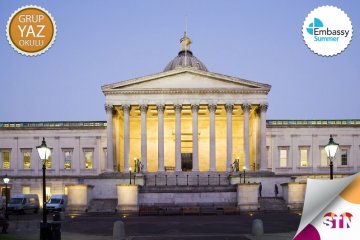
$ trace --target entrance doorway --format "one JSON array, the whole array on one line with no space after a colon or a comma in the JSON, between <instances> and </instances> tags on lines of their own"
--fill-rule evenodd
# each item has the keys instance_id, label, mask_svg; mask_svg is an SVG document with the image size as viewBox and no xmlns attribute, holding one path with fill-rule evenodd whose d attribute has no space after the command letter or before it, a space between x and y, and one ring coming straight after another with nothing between
<instances>
[{"instance_id":1,"label":"entrance doorway","mask_svg":"<svg viewBox=\"0 0 360 240\"><path fill-rule=\"evenodd\" d=\"M191 171L192 169L192 153L181 153L181 163L182 171Z\"/></svg>"},{"instance_id":2,"label":"entrance doorway","mask_svg":"<svg viewBox=\"0 0 360 240\"><path fill-rule=\"evenodd\" d=\"M5 186L1 188L1 196L5 197L3 198L7 197L9 201L10 199L10 187L8 186L6 190L6 187Z\"/></svg>"}]
</instances>

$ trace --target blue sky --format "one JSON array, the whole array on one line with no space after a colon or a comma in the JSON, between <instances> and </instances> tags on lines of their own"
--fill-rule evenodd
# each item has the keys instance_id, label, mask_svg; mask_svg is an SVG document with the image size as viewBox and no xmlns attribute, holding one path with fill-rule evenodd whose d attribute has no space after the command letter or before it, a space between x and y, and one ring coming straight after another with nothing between
<instances>
[{"instance_id":1,"label":"blue sky","mask_svg":"<svg viewBox=\"0 0 360 240\"><path fill-rule=\"evenodd\" d=\"M105 120L104 97L101 91L101 85L161 72L168 62L177 55L179 48L179 39L183 33L187 16L188 32L193 41L192 48L193 52L211 71L273 85L269 97L268 119L360 119L360 66L359 62L360 45L359 41L360 5L358 1L213 1L206 0L188 1L109 1L22 1L2 0L0 4L0 72L1 89L0 98L0 121L62 121L85 120ZM351 19L354 31L352 42L343 53L334 57L320 57L311 52L303 42L301 30L304 19L311 10L322 5L334 5L344 10ZM58 29L57 38L51 49L44 54L36 57L24 57L13 50L6 40L6 24L10 16L17 8L31 4L41 6L48 10L54 18Z\"/></svg>"}]
</instances>

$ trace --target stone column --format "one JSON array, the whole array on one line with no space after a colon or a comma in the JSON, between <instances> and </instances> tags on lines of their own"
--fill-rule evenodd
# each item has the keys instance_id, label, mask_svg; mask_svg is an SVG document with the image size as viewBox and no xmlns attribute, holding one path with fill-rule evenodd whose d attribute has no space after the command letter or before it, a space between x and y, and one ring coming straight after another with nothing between
<instances>
[{"instance_id":1,"label":"stone column","mask_svg":"<svg viewBox=\"0 0 360 240\"><path fill-rule=\"evenodd\" d=\"M247 170L249 171L250 169L250 153L249 134L249 113L252 105L245 103L241 105L244 115L244 127L243 131L244 137L244 164Z\"/></svg>"},{"instance_id":2,"label":"stone column","mask_svg":"<svg viewBox=\"0 0 360 240\"><path fill-rule=\"evenodd\" d=\"M124 104L123 106L122 104L124 115L124 171L125 173L129 172L130 162L129 156L130 144L130 130L129 117L130 109L131 109L130 105Z\"/></svg>"},{"instance_id":3,"label":"stone column","mask_svg":"<svg viewBox=\"0 0 360 240\"><path fill-rule=\"evenodd\" d=\"M164 171L164 115L165 105L163 104L159 104L157 105L158 117L158 171Z\"/></svg>"},{"instance_id":4,"label":"stone column","mask_svg":"<svg viewBox=\"0 0 360 240\"><path fill-rule=\"evenodd\" d=\"M210 135L209 133L210 139L209 144L210 144L209 148L210 160L210 171L216 171L216 134L215 119L215 115L217 107L217 105L215 104L210 104L209 103L208 108L210 115Z\"/></svg>"},{"instance_id":5,"label":"stone column","mask_svg":"<svg viewBox=\"0 0 360 240\"><path fill-rule=\"evenodd\" d=\"M232 157L233 148L232 139L232 114L234 105L229 103L225 105L225 106L227 117L227 155L226 168L229 173L231 171Z\"/></svg>"},{"instance_id":6,"label":"stone column","mask_svg":"<svg viewBox=\"0 0 360 240\"><path fill-rule=\"evenodd\" d=\"M141 158L143 166L143 172L147 172L147 114L148 106L145 104L143 104L139 106L141 114Z\"/></svg>"},{"instance_id":7,"label":"stone column","mask_svg":"<svg viewBox=\"0 0 360 240\"><path fill-rule=\"evenodd\" d=\"M264 170L265 171L267 170L266 151L266 113L268 106L267 104L261 104L260 107L260 170Z\"/></svg>"},{"instance_id":8,"label":"stone column","mask_svg":"<svg viewBox=\"0 0 360 240\"><path fill-rule=\"evenodd\" d=\"M180 104L176 104L174 105L175 115L175 155L176 163L175 170L178 171L182 171L181 164L181 115L182 105Z\"/></svg>"},{"instance_id":9,"label":"stone column","mask_svg":"<svg viewBox=\"0 0 360 240\"><path fill-rule=\"evenodd\" d=\"M106 170L107 172L111 172L114 171L114 166L113 168L114 162L114 146L113 127L113 109L114 111L113 105L109 104L105 105L106 115L107 113L107 159Z\"/></svg>"},{"instance_id":10,"label":"stone column","mask_svg":"<svg viewBox=\"0 0 360 240\"><path fill-rule=\"evenodd\" d=\"M199 171L198 149L198 118L199 104L193 104L191 105L192 115L192 133L193 143L192 148L193 156L192 154L193 160L193 166L192 171Z\"/></svg>"}]
</instances>

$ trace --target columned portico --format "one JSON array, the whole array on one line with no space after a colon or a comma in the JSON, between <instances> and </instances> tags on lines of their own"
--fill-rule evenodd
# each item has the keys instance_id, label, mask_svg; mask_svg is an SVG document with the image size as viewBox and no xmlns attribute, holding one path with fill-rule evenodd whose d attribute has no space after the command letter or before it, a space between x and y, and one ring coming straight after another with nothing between
<instances>
[{"instance_id":1,"label":"columned portico","mask_svg":"<svg viewBox=\"0 0 360 240\"><path fill-rule=\"evenodd\" d=\"M269 85L211 72L206 67L199 59L194 56L190 48L191 39L185 34L180 40L180 50L177 56L166 65L164 72L101 86L106 98L106 102L119 110L123 109L124 116L113 117L107 110L108 127L107 132L108 157L105 169L112 168L112 161L116 161L120 167L124 166L124 172L129 172L130 159L137 159L141 156L144 172L183 171L205 172L224 171L228 172L232 171L232 163L234 157L244 159L244 165L248 170L261 157L261 170L266 169L266 144L265 140L266 116L267 96L271 86ZM260 115L250 109L260 106ZM111 138L112 134L116 137L116 142ZM114 146L116 151L111 151Z\"/></svg>"},{"instance_id":2,"label":"columned portico","mask_svg":"<svg viewBox=\"0 0 360 240\"><path fill-rule=\"evenodd\" d=\"M163 104L159 104L157 105L158 119L158 171L161 172L165 170L164 167L164 115L165 105Z\"/></svg>"},{"instance_id":3,"label":"columned portico","mask_svg":"<svg viewBox=\"0 0 360 240\"><path fill-rule=\"evenodd\" d=\"M251 107L251 105L247 103L245 103L241 105L244 115L244 124L243 128L244 132L244 165L246 168L246 169L250 170L250 154L249 135L249 114Z\"/></svg>"},{"instance_id":4,"label":"columned portico","mask_svg":"<svg viewBox=\"0 0 360 240\"><path fill-rule=\"evenodd\" d=\"M114 110L113 105L108 104L106 105L105 106L106 113L107 115L107 158L106 171L110 172L114 171L114 148L113 150L114 145L113 126L113 112Z\"/></svg>"},{"instance_id":5,"label":"columned portico","mask_svg":"<svg viewBox=\"0 0 360 240\"><path fill-rule=\"evenodd\" d=\"M266 153L266 113L268 106L269 105L265 103L260 105L260 170L265 171L267 170Z\"/></svg>"},{"instance_id":6,"label":"columned portico","mask_svg":"<svg viewBox=\"0 0 360 240\"><path fill-rule=\"evenodd\" d=\"M192 158L193 164L192 162L193 166L192 170L195 171L199 171L199 167L198 150L198 118L199 104L193 104L191 105L192 117L192 141L193 139L192 146L192 154L193 160Z\"/></svg>"},{"instance_id":7,"label":"columned portico","mask_svg":"<svg viewBox=\"0 0 360 240\"><path fill-rule=\"evenodd\" d=\"M176 104L174 105L175 115L175 169L176 171L180 171L182 170L181 167L181 117L182 105L180 104Z\"/></svg>"}]
</instances>

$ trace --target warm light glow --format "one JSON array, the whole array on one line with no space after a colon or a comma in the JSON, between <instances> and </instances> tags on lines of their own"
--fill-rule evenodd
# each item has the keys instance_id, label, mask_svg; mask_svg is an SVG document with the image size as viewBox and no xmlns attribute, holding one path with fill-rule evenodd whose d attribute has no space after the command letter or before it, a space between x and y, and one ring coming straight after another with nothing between
<instances>
[{"instance_id":1,"label":"warm light glow","mask_svg":"<svg viewBox=\"0 0 360 240\"><path fill-rule=\"evenodd\" d=\"M129 169L130 172L132 170L130 166Z\"/></svg>"},{"instance_id":2,"label":"warm light glow","mask_svg":"<svg viewBox=\"0 0 360 240\"><path fill-rule=\"evenodd\" d=\"M329 143L325 146L325 151L327 155L328 158L332 158L331 159L335 157L339 144L338 144L333 141L332 135L330 135Z\"/></svg>"},{"instance_id":3,"label":"warm light glow","mask_svg":"<svg viewBox=\"0 0 360 240\"><path fill-rule=\"evenodd\" d=\"M8 184L10 180L7 176L6 174L5 177L3 180L5 184Z\"/></svg>"},{"instance_id":4,"label":"warm light glow","mask_svg":"<svg viewBox=\"0 0 360 240\"><path fill-rule=\"evenodd\" d=\"M47 147L45 140L45 138L43 138L42 143L41 145L36 147L38 151L40 159L44 162L45 161L49 159L50 156L51 158L51 149Z\"/></svg>"},{"instance_id":5,"label":"warm light glow","mask_svg":"<svg viewBox=\"0 0 360 240\"><path fill-rule=\"evenodd\" d=\"M246 166L243 166L243 170L246 170Z\"/></svg>"}]
</instances>

